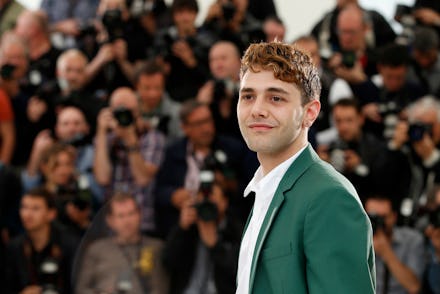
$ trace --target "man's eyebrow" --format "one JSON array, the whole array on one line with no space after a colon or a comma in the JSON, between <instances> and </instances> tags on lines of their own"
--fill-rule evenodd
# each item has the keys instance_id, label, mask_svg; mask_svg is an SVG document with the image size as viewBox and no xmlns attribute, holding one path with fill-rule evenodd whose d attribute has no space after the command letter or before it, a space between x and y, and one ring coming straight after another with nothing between
<instances>
[{"instance_id":1,"label":"man's eyebrow","mask_svg":"<svg viewBox=\"0 0 440 294\"><path fill-rule=\"evenodd\" d=\"M276 87L270 87L266 89L265 88L265 92L272 92L284 94L288 94L290 93L282 88ZM248 88L242 88L240 91L240 93L246 92L247 93L251 92L255 92L255 89L247 87Z\"/></svg>"}]
</instances>

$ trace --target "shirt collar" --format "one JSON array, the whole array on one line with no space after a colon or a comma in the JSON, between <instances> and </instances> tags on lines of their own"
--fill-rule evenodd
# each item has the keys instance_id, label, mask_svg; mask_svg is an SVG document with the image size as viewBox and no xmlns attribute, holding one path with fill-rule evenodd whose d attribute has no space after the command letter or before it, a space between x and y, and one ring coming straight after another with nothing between
<instances>
[{"instance_id":1,"label":"shirt collar","mask_svg":"<svg viewBox=\"0 0 440 294\"><path fill-rule=\"evenodd\" d=\"M281 178L287 170L296 159L304 150L308 145L306 145L297 152L292 156L277 166L265 176L263 176L262 169L260 165L252 179L249 183L244 191L244 197L247 197L251 192L255 192L265 185L270 182L274 182L278 183Z\"/></svg>"}]
</instances>

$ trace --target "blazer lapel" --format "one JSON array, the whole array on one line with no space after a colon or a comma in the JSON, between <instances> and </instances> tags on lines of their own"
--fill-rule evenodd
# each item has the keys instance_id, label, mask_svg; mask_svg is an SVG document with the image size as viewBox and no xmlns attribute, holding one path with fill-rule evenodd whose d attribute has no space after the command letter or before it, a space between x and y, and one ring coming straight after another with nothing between
<instances>
[{"instance_id":1,"label":"blazer lapel","mask_svg":"<svg viewBox=\"0 0 440 294\"><path fill-rule=\"evenodd\" d=\"M284 193L292 188L292 187L297 180L307 169L311 164L319 158L312 148L309 144L288 169L279 184L263 221L256 243L254 253L252 260L249 284L249 293L253 293L252 292L256 270L256 266L265 240L272 224L285 199Z\"/></svg>"}]
</instances>

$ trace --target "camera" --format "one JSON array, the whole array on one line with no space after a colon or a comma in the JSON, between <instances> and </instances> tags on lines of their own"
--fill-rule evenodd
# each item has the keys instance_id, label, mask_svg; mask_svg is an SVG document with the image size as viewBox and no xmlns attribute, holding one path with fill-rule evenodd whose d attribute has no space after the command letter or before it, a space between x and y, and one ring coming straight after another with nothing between
<instances>
[{"instance_id":1,"label":"camera","mask_svg":"<svg viewBox=\"0 0 440 294\"><path fill-rule=\"evenodd\" d=\"M234 4L230 1L227 2L221 5L221 7L224 20L229 21L231 21L233 18L236 12L236 8Z\"/></svg>"},{"instance_id":2,"label":"camera","mask_svg":"<svg viewBox=\"0 0 440 294\"><path fill-rule=\"evenodd\" d=\"M417 142L421 140L426 133L430 133L431 131L431 127L430 125L418 122L419 123L414 123L410 124L408 130L408 134L410 142Z\"/></svg>"},{"instance_id":3,"label":"camera","mask_svg":"<svg viewBox=\"0 0 440 294\"><path fill-rule=\"evenodd\" d=\"M194 206L200 219L204 221L211 221L216 220L218 215L218 211L217 207L214 203L209 200L209 196L211 193L215 178L215 171L208 169L202 169L199 175L200 183L200 187L199 189L203 197L202 201L198 202Z\"/></svg>"},{"instance_id":4,"label":"camera","mask_svg":"<svg viewBox=\"0 0 440 294\"><path fill-rule=\"evenodd\" d=\"M345 151L351 149L348 143L340 140L330 144L328 151L330 158L330 162L333 167L340 172L344 172L345 168Z\"/></svg>"},{"instance_id":5,"label":"camera","mask_svg":"<svg viewBox=\"0 0 440 294\"><path fill-rule=\"evenodd\" d=\"M86 209L90 207L92 200L92 193L90 189L90 185L89 181L85 175L80 175L77 180L73 179L70 183L66 185L58 186L57 189L56 194L60 200L65 203L70 202L76 207L80 210L84 211Z\"/></svg>"},{"instance_id":6,"label":"camera","mask_svg":"<svg viewBox=\"0 0 440 294\"><path fill-rule=\"evenodd\" d=\"M53 258L47 258L41 263L40 270L40 271L42 279L41 284L42 290L42 294L56 294L61 293L57 287L55 286L58 279L59 271L59 266L57 260Z\"/></svg>"},{"instance_id":7,"label":"camera","mask_svg":"<svg viewBox=\"0 0 440 294\"><path fill-rule=\"evenodd\" d=\"M429 213L429 223L436 228L440 228L440 206L438 207Z\"/></svg>"},{"instance_id":8,"label":"camera","mask_svg":"<svg viewBox=\"0 0 440 294\"><path fill-rule=\"evenodd\" d=\"M356 53L353 51L346 51L342 52L342 63L345 67L349 68L353 68L354 65L356 61Z\"/></svg>"},{"instance_id":9,"label":"camera","mask_svg":"<svg viewBox=\"0 0 440 294\"><path fill-rule=\"evenodd\" d=\"M113 42L115 40L119 38L122 38L124 34L124 26L122 18L122 14L121 10L117 9L109 9L111 10L106 10L102 18L102 22L106 30L109 37L109 42Z\"/></svg>"},{"instance_id":10,"label":"camera","mask_svg":"<svg viewBox=\"0 0 440 294\"><path fill-rule=\"evenodd\" d=\"M385 230L385 221L384 217L373 213L367 215L369 216L372 225L373 233L373 234L377 232L379 230Z\"/></svg>"},{"instance_id":11,"label":"camera","mask_svg":"<svg viewBox=\"0 0 440 294\"><path fill-rule=\"evenodd\" d=\"M15 65L6 63L7 64L2 65L0 69L0 77L4 80L11 80L13 77L14 69L15 71L16 67Z\"/></svg>"},{"instance_id":12,"label":"camera","mask_svg":"<svg viewBox=\"0 0 440 294\"><path fill-rule=\"evenodd\" d=\"M113 115L116 120L121 127L127 127L133 124L134 120L133 114L131 110L125 107L122 106L117 108L113 111Z\"/></svg>"},{"instance_id":13,"label":"camera","mask_svg":"<svg viewBox=\"0 0 440 294\"><path fill-rule=\"evenodd\" d=\"M216 79L214 82L213 93L213 97L214 101L219 101L231 95L234 95L236 91L235 92L235 87L233 81L229 79Z\"/></svg>"}]
</instances>

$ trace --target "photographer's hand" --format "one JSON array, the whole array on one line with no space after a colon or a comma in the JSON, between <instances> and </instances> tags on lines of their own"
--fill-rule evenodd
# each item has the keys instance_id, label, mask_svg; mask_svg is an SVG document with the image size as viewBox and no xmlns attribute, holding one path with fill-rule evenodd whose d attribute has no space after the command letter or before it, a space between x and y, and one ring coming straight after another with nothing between
<instances>
[{"instance_id":1,"label":"photographer's hand","mask_svg":"<svg viewBox=\"0 0 440 294\"><path fill-rule=\"evenodd\" d=\"M42 288L41 286L31 285L33 286L28 286L23 289L20 293L21 294L41 294L42 292Z\"/></svg>"},{"instance_id":2,"label":"photographer's hand","mask_svg":"<svg viewBox=\"0 0 440 294\"><path fill-rule=\"evenodd\" d=\"M423 136L422 140L413 143L412 145L417 154L421 157L424 161L429 159L435 150L436 148L434 143L432 139L429 134L425 133Z\"/></svg>"},{"instance_id":3,"label":"photographer's hand","mask_svg":"<svg viewBox=\"0 0 440 294\"><path fill-rule=\"evenodd\" d=\"M430 239L432 245L433 245L436 256L439 261L440 259L440 228L435 228L434 226L430 225L429 225L426 230L425 232L426 236Z\"/></svg>"},{"instance_id":4,"label":"photographer's hand","mask_svg":"<svg viewBox=\"0 0 440 294\"><path fill-rule=\"evenodd\" d=\"M353 84L357 84L365 82L367 80L367 76L364 71L360 62L358 61L357 60L352 68L350 68L343 66L336 67L334 71L337 76L345 80L349 83Z\"/></svg>"},{"instance_id":5,"label":"photographer's hand","mask_svg":"<svg viewBox=\"0 0 440 294\"><path fill-rule=\"evenodd\" d=\"M186 230L197 221L197 212L195 207L194 206L195 202L194 199L189 199L183 203L181 209L179 221L179 225L181 229Z\"/></svg>"},{"instance_id":6,"label":"photographer's hand","mask_svg":"<svg viewBox=\"0 0 440 294\"><path fill-rule=\"evenodd\" d=\"M433 10L434 9L426 8L420 8L413 12L414 17L423 23L423 24L428 25L440 26L440 14Z\"/></svg>"},{"instance_id":7,"label":"photographer's hand","mask_svg":"<svg viewBox=\"0 0 440 294\"><path fill-rule=\"evenodd\" d=\"M217 225L216 221L204 221L199 219L197 222L198 229L200 237L202 241L206 246L210 248L214 247L217 243L218 239L217 229Z\"/></svg>"},{"instance_id":8,"label":"photographer's hand","mask_svg":"<svg viewBox=\"0 0 440 294\"><path fill-rule=\"evenodd\" d=\"M179 210L183 208L184 203L192 198L190 191L184 188L180 188L176 190L175 190L172 195L171 198L171 203Z\"/></svg>"},{"instance_id":9,"label":"photographer's hand","mask_svg":"<svg viewBox=\"0 0 440 294\"><path fill-rule=\"evenodd\" d=\"M362 161L359 155L353 150L352 150L348 149L350 150L345 150L345 170L351 172L353 172L362 162Z\"/></svg>"},{"instance_id":10,"label":"photographer's hand","mask_svg":"<svg viewBox=\"0 0 440 294\"><path fill-rule=\"evenodd\" d=\"M382 121L382 117L380 115L379 111L379 107L377 103L369 103L362 107L362 112L365 116L367 118L374 122L379 123Z\"/></svg>"},{"instance_id":11,"label":"photographer's hand","mask_svg":"<svg viewBox=\"0 0 440 294\"><path fill-rule=\"evenodd\" d=\"M375 232L373 237L373 241L375 253L379 256L386 262L387 262L387 260L390 255L394 255L390 242L387 236L384 231L380 229Z\"/></svg>"},{"instance_id":12,"label":"photographer's hand","mask_svg":"<svg viewBox=\"0 0 440 294\"><path fill-rule=\"evenodd\" d=\"M188 42L187 42L183 40L178 40L173 43L172 48L173 53L176 57L180 58L185 65L190 68L193 68L197 66L197 60L194 55L194 53Z\"/></svg>"},{"instance_id":13,"label":"photographer's hand","mask_svg":"<svg viewBox=\"0 0 440 294\"><path fill-rule=\"evenodd\" d=\"M394 132L393 138L391 139L390 143L393 147L393 149L400 149L409 139L408 132L409 126L407 121L399 121L396 126Z\"/></svg>"}]
</instances>

